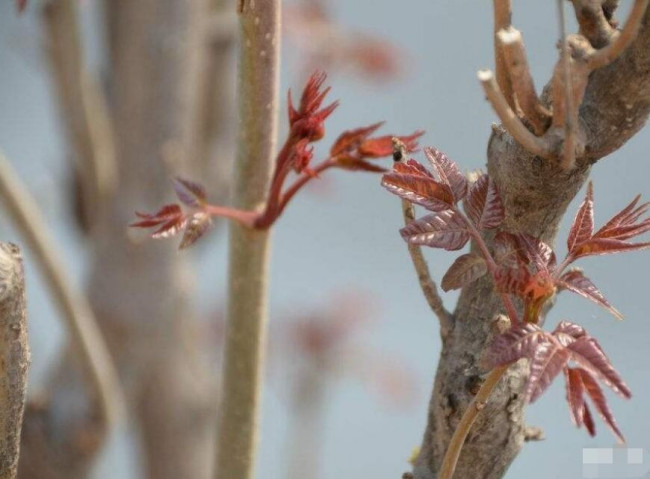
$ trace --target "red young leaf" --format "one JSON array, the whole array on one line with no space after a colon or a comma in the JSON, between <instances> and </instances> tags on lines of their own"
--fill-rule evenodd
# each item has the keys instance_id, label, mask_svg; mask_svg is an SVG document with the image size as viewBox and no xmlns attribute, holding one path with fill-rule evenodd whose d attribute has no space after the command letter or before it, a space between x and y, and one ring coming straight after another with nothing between
<instances>
[{"instance_id":1,"label":"red young leaf","mask_svg":"<svg viewBox=\"0 0 650 479\"><path fill-rule=\"evenodd\" d=\"M313 156L313 147L310 146L311 142L310 138L301 138L292 146L288 155L288 160L293 169L297 173L301 173L307 169Z\"/></svg>"},{"instance_id":2,"label":"red young leaf","mask_svg":"<svg viewBox=\"0 0 650 479\"><path fill-rule=\"evenodd\" d=\"M533 266L538 271L546 271L549 267L553 267L556 263L556 257L551 247L542 241L530 235L523 233L513 234L513 240L518 246L518 251L519 256L525 263Z\"/></svg>"},{"instance_id":3,"label":"red young leaf","mask_svg":"<svg viewBox=\"0 0 650 479\"><path fill-rule=\"evenodd\" d=\"M631 235L630 228L642 226L647 229L648 219L644 220L640 225L635 224L638 220L650 207L650 203L645 203L637 207L637 203L641 199L639 194L632 202L616 215L600 229L596 232L595 237L602 238L628 239L648 230ZM621 237L621 233L624 233L624 237Z\"/></svg>"},{"instance_id":4,"label":"red young leaf","mask_svg":"<svg viewBox=\"0 0 650 479\"><path fill-rule=\"evenodd\" d=\"M448 209L453 206L453 195L449 187L435 181L429 173L415 161L404 163L395 163L394 170L383 175L382 181L382 185L392 193L397 195L411 202L422 206L432 211L440 211Z\"/></svg>"},{"instance_id":5,"label":"red young leaf","mask_svg":"<svg viewBox=\"0 0 650 479\"><path fill-rule=\"evenodd\" d=\"M553 342L545 342L538 345L536 349L530 365L530 373L525 393L530 403L534 402L549 387L553 380L563 369L569 359L570 355L568 351L560 345Z\"/></svg>"},{"instance_id":6,"label":"red young leaf","mask_svg":"<svg viewBox=\"0 0 650 479\"><path fill-rule=\"evenodd\" d=\"M520 296L523 294L532 277L527 268L522 264L521 268L499 267L495 273L495 287L499 293L514 294Z\"/></svg>"},{"instance_id":7,"label":"red young leaf","mask_svg":"<svg viewBox=\"0 0 650 479\"><path fill-rule=\"evenodd\" d=\"M468 188L468 182L466 178L460 171L456 163L452 161L442 152L435 148L426 147L424 150L426 156L436 172L441 182L451 188L456 202L460 201L466 196Z\"/></svg>"},{"instance_id":8,"label":"red young leaf","mask_svg":"<svg viewBox=\"0 0 650 479\"><path fill-rule=\"evenodd\" d=\"M577 363L583 368L594 374L612 389L616 393L625 398L631 398L631 392L616 371L595 338L588 336L578 338L578 339L567 346L571 354L571 359Z\"/></svg>"},{"instance_id":9,"label":"red young leaf","mask_svg":"<svg viewBox=\"0 0 650 479\"><path fill-rule=\"evenodd\" d=\"M478 279L487 273L487 265L484 259L478 255L470 253L459 256L445 274L440 285L444 291L448 291L461 288L466 285Z\"/></svg>"},{"instance_id":10,"label":"red young leaf","mask_svg":"<svg viewBox=\"0 0 650 479\"><path fill-rule=\"evenodd\" d=\"M578 243L579 244L591 238L594 226L593 207L593 186L591 182L589 182L586 196L579 208L570 230L567 243L568 250L571 254Z\"/></svg>"},{"instance_id":11,"label":"red young leaf","mask_svg":"<svg viewBox=\"0 0 650 479\"><path fill-rule=\"evenodd\" d=\"M382 126L384 122L379 122L369 126L346 131L341 134L334 143L330 150L330 155L333 157L344 153L348 153L355 150L360 146L362 142Z\"/></svg>"},{"instance_id":12,"label":"red young leaf","mask_svg":"<svg viewBox=\"0 0 650 479\"><path fill-rule=\"evenodd\" d=\"M470 186L469 193L464 204L467 214L479 230L496 228L501 224L505 217L505 211L500 196L496 187L487 174L483 174Z\"/></svg>"},{"instance_id":13,"label":"red young leaf","mask_svg":"<svg viewBox=\"0 0 650 479\"><path fill-rule=\"evenodd\" d=\"M560 334L565 334L575 339L585 336L587 336L585 329L578 325L567 321L561 321L551 334L555 335Z\"/></svg>"},{"instance_id":14,"label":"red young leaf","mask_svg":"<svg viewBox=\"0 0 650 479\"><path fill-rule=\"evenodd\" d=\"M580 375L584 390L588 394L600 416L610 428L620 442L624 445L625 441L623 435L617 425L612 413L607 404L606 399L599 385L590 373L583 369L578 369Z\"/></svg>"},{"instance_id":15,"label":"red young leaf","mask_svg":"<svg viewBox=\"0 0 650 479\"><path fill-rule=\"evenodd\" d=\"M650 242L642 243L628 243L627 240L650 231L650 218L642 219L650 207L649 202L636 206L641 198L637 196L634 200L616 215L593 235L577 242L570 251L572 261L583 256L602 255L650 248Z\"/></svg>"},{"instance_id":16,"label":"red young leaf","mask_svg":"<svg viewBox=\"0 0 650 479\"><path fill-rule=\"evenodd\" d=\"M461 249L470 239L470 235L461 215L452 210L447 210L427 215L419 219L412 222L400 230L402 237L409 243L445 249L449 251Z\"/></svg>"},{"instance_id":17,"label":"red young leaf","mask_svg":"<svg viewBox=\"0 0 650 479\"><path fill-rule=\"evenodd\" d=\"M151 234L151 237L156 239L169 237L174 235L184 228L188 220L178 204L172 204L164 206L154 214L135 213L141 220L137 222L130 224L131 227L138 227L145 228L158 226L158 229Z\"/></svg>"},{"instance_id":18,"label":"red young leaf","mask_svg":"<svg viewBox=\"0 0 650 479\"><path fill-rule=\"evenodd\" d=\"M401 173L421 175L434 180L436 179L428 169L414 159L407 159L406 161L402 161L394 163L394 170Z\"/></svg>"},{"instance_id":19,"label":"red young leaf","mask_svg":"<svg viewBox=\"0 0 650 479\"><path fill-rule=\"evenodd\" d=\"M373 158L379 158L391 156L393 153L393 138L398 138L406 147L406 152L409 153L417 151L418 147L417 139L423 135L425 131L418 131L408 136L400 136L388 135L380 137L368 139L362 142L358 149L360 155L364 157Z\"/></svg>"},{"instance_id":20,"label":"red young leaf","mask_svg":"<svg viewBox=\"0 0 650 479\"><path fill-rule=\"evenodd\" d=\"M585 414L585 404L583 396L584 389L579 369L566 367L564 371L565 375L566 383L567 402L568 402L572 420L577 427L581 427L583 423L583 419Z\"/></svg>"},{"instance_id":21,"label":"red young leaf","mask_svg":"<svg viewBox=\"0 0 650 479\"><path fill-rule=\"evenodd\" d=\"M175 235L181 231L185 227L187 223L187 219L184 217L179 217L168 222L164 224L158 229L151 234L151 238L156 239L162 239L170 237Z\"/></svg>"},{"instance_id":22,"label":"red young leaf","mask_svg":"<svg viewBox=\"0 0 650 479\"><path fill-rule=\"evenodd\" d=\"M16 0L16 4L18 11L18 12L22 12L26 8L27 2L27 0Z\"/></svg>"},{"instance_id":23,"label":"red young leaf","mask_svg":"<svg viewBox=\"0 0 650 479\"><path fill-rule=\"evenodd\" d=\"M580 295L600 305L609 311L618 319L623 319L623 317L605 298L589 278L586 277L580 269L572 269L561 276L557 282L558 286Z\"/></svg>"},{"instance_id":24,"label":"red young leaf","mask_svg":"<svg viewBox=\"0 0 650 479\"><path fill-rule=\"evenodd\" d=\"M340 155L336 157L336 165L343 169L354 171L365 171L375 173L385 173L389 170L369 162L365 160L345 155Z\"/></svg>"},{"instance_id":25,"label":"red young leaf","mask_svg":"<svg viewBox=\"0 0 650 479\"><path fill-rule=\"evenodd\" d=\"M519 255L518 251L519 245L513 234L501 231L496 234L494 241L494 250L493 255L496 262L498 264L508 268L518 268L519 264Z\"/></svg>"},{"instance_id":26,"label":"red young leaf","mask_svg":"<svg viewBox=\"0 0 650 479\"><path fill-rule=\"evenodd\" d=\"M307 138L313 141L320 139L324 136L324 127L323 123L328 116L337 108L339 102L335 102L319 110L320 109L324 99L329 92L330 88L321 89L327 77L325 73L319 72L315 72L309 79L303 91L300 104L299 109L294 108L290 90L288 94L288 106L289 120L292 135L302 138Z\"/></svg>"},{"instance_id":27,"label":"red young leaf","mask_svg":"<svg viewBox=\"0 0 650 479\"><path fill-rule=\"evenodd\" d=\"M630 251L641 250L650 248L650 242L642 243L628 243L624 241L615 239L608 239L594 238L578 245L577 245L572 256L576 259L582 257L596 255L604 255Z\"/></svg>"},{"instance_id":28,"label":"red young leaf","mask_svg":"<svg viewBox=\"0 0 650 479\"><path fill-rule=\"evenodd\" d=\"M206 192L204 187L198 183L178 177L173 179L173 185L177 196L181 202L188 206L198 208L204 205L206 201Z\"/></svg>"},{"instance_id":29,"label":"red young leaf","mask_svg":"<svg viewBox=\"0 0 650 479\"><path fill-rule=\"evenodd\" d=\"M534 323L523 323L519 325L514 326L504 333L497 336L493 339L488 351L487 360L487 364L491 367L495 367L509 364L525 357L532 358L540 345L552 341L551 336Z\"/></svg>"},{"instance_id":30,"label":"red young leaf","mask_svg":"<svg viewBox=\"0 0 650 479\"><path fill-rule=\"evenodd\" d=\"M181 217L182 217L183 213L179 205L175 204L170 204L162 207L160 210L153 214L140 213L138 212L134 213L142 220L131 224L128 226L135 227L140 227L145 228L159 225L167 222L176 220Z\"/></svg>"},{"instance_id":31,"label":"red young leaf","mask_svg":"<svg viewBox=\"0 0 650 479\"><path fill-rule=\"evenodd\" d=\"M211 219L210 215L204 212L198 212L193 214L186 226L184 234L178 249L184 249L194 244L197 240L201 238L211 224Z\"/></svg>"},{"instance_id":32,"label":"red young leaf","mask_svg":"<svg viewBox=\"0 0 650 479\"><path fill-rule=\"evenodd\" d=\"M594 437L596 433L594 421L587 403L583 401L584 406L583 423L586 428L590 435L590 436Z\"/></svg>"}]
</instances>

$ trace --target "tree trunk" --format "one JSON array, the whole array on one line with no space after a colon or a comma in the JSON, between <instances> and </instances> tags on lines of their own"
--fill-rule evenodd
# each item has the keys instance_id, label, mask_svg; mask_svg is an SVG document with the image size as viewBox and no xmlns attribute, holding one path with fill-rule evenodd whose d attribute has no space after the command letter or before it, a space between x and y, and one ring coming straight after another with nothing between
<instances>
[{"instance_id":1,"label":"tree trunk","mask_svg":"<svg viewBox=\"0 0 650 479\"><path fill-rule=\"evenodd\" d=\"M188 271L187 256L179 255L173 242L151 242L136 244L124 235L136 208L146 211L159 207L170 196L169 176L188 169L187 157L197 117L197 89L204 38L203 22L207 6L204 0L110 0L105 2L110 54L109 99L114 121L118 163L117 190L105 216L100 219L93 241L95 247L90 276L89 295L118 367L134 417L140 428L148 477L159 479L199 479L208 477L212 456L214 382L198 350L195 317L190 305L192 277Z\"/></svg>"},{"instance_id":2,"label":"tree trunk","mask_svg":"<svg viewBox=\"0 0 650 479\"><path fill-rule=\"evenodd\" d=\"M495 127L488 145L488 171L499 187L507 215L503 229L531 234L551 244L555 239L560 221L569 203L585 182L592 164L620 147L644 125L650 111L650 11L647 11L638 37L616 62L591 74L580 112L580 122L587 134L585 155L577 160L577 167L571 171L563 171L557 163L537 157L527 152L500 127ZM443 345L429 408L427 425L418 459L413 472L416 479L432 479L436 477L452 434L484 375L478 364L494 315L504 310L488 279L484 278L463 289L454 314L455 322L453 330ZM527 377L527 368L518 364L510 367L473 427L463 448L454 477L466 479L500 479L523 446L525 428L522 388ZM544 97L550 98L550 92L546 91Z\"/></svg>"}]
</instances>

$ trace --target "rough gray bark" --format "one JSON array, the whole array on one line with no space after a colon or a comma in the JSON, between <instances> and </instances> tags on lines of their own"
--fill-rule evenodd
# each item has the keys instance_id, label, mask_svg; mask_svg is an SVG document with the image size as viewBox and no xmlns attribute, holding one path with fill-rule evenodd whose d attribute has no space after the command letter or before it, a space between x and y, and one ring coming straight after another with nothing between
<instances>
[{"instance_id":1,"label":"rough gray bark","mask_svg":"<svg viewBox=\"0 0 650 479\"><path fill-rule=\"evenodd\" d=\"M8 243L0 243L0 479L14 479L17 473L22 422L26 396L27 376L30 359L30 352L27 340L27 331L24 270L19 248L15 245Z\"/></svg>"},{"instance_id":2,"label":"rough gray bark","mask_svg":"<svg viewBox=\"0 0 650 479\"><path fill-rule=\"evenodd\" d=\"M133 219L134 210L154 210L168 200L171 191L169 176L188 169L188 158L197 118L197 89L204 36L203 23L207 6L205 0L108 0L104 3L108 19L109 69L109 102L114 121L118 170L116 193L93 233L94 251L90 276L89 295L118 367L133 415L140 428L148 477L159 479L199 479L208 478L212 455L214 381L201 355L194 314L189 304L193 277L188 273L188 255L179 255L172 241L137 244L125 237L127 226Z\"/></svg>"},{"instance_id":3,"label":"rough gray bark","mask_svg":"<svg viewBox=\"0 0 650 479\"><path fill-rule=\"evenodd\" d=\"M578 119L587 139L585 152L572 171L563 171L557 163L533 156L516 143L509 134L499 127L494 128L488 147L488 172L497 183L505 204L507 217L504 229L532 234L552 244L556 236L559 223L569 203L585 182L592 164L620 147L643 127L650 112L650 10L645 14L640 35L616 62L591 74ZM454 313L455 325L443 346L430 402L427 425L418 459L413 472L416 479L432 479L436 477L449 441L484 372L479 369L478 362L489 332L489 325L496 313L504 311L500 301L493 293L491 281L484 278L463 289ZM496 389L489 403L479 416L464 446L454 477L466 479L500 479L523 446L525 430L523 398L521 392L527 373L526 368L517 365L511 367Z\"/></svg>"}]
</instances>

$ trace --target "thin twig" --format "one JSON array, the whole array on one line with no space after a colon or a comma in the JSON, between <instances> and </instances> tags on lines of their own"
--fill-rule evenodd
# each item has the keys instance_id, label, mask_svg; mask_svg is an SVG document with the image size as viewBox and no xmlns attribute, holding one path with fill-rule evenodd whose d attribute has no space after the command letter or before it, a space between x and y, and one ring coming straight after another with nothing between
<instances>
[{"instance_id":1,"label":"thin twig","mask_svg":"<svg viewBox=\"0 0 650 479\"><path fill-rule=\"evenodd\" d=\"M632 42L636 37L641 26L644 14L648 6L649 0L636 0L620 34L616 35L611 43L607 46L596 51L589 60L589 65L592 70L606 66L616 59Z\"/></svg>"},{"instance_id":2,"label":"thin twig","mask_svg":"<svg viewBox=\"0 0 650 479\"><path fill-rule=\"evenodd\" d=\"M222 383L222 396L219 414L215 479L251 479L254 473L260 414L262 372L268 310L268 287L270 240L270 229L255 230L231 223L229 246L229 264L227 322ZM281 0L258 1L238 4L242 7L239 17L240 38L238 82L239 124L238 146L233 189L235 208L251 211L257 210L267 197L276 144L279 76L279 58Z\"/></svg>"},{"instance_id":3,"label":"thin twig","mask_svg":"<svg viewBox=\"0 0 650 479\"><path fill-rule=\"evenodd\" d=\"M451 330L453 325L451 312L447 311L439 294L435 283L431 277L429 269L420 246L415 244L407 243L409 254L416 272L421 289L432 311L439 319L441 331L441 336L444 340ZM416 219L413 204L406 200L402 199L402 208L405 226L406 226Z\"/></svg>"},{"instance_id":4,"label":"thin twig","mask_svg":"<svg viewBox=\"0 0 650 479\"><path fill-rule=\"evenodd\" d=\"M47 229L46 224L36 203L15 173L6 158L0 152L0 198L25 240L44 276L50 291L66 323L73 343L81 357L87 379L98 402L100 418L107 432L124 415L124 398L115 368L91 308L85 296L78 291L67 278L60 260L63 256L53 247L54 243Z\"/></svg>"},{"instance_id":5,"label":"thin twig","mask_svg":"<svg viewBox=\"0 0 650 479\"><path fill-rule=\"evenodd\" d=\"M501 120L504 126L513 137L517 141L527 150L533 154L548 159L554 158L553 152L544 139L536 137L525 126L509 106L498 86L495 80L494 75L490 70L482 70L478 72L478 77L483 86L487 98Z\"/></svg>"},{"instance_id":6,"label":"thin twig","mask_svg":"<svg viewBox=\"0 0 650 479\"><path fill-rule=\"evenodd\" d=\"M512 80L508 73L505 57L498 38L498 32L510 26L512 14L511 0L493 0L494 24L494 40L495 62L496 80L507 102L511 109L515 109L515 102L513 90Z\"/></svg>"},{"instance_id":7,"label":"thin twig","mask_svg":"<svg viewBox=\"0 0 650 479\"><path fill-rule=\"evenodd\" d=\"M569 47L567 42L565 12L564 7L564 0L557 0L558 13L560 36L562 71L562 76L564 91L565 113L564 120L564 132L563 153L561 162L561 166L566 170L573 168L575 160L576 125L577 123L577 107L574 103L573 92L573 81L571 73L571 60Z\"/></svg>"},{"instance_id":8,"label":"thin twig","mask_svg":"<svg viewBox=\"0 0 650 479\"><path fill-rule=\"evenodd\" d=\"M452 479L463 445L471 428L479 414L485 407L492 392L500 380L507 370L509 366L502 366L492 370L487 376L484 382L476 395L470 403L454 432L444 457L442 465L437 479Z\"/></svg>"},{"instance_id":9,"label":"thin twig","mask_svg":"<svg viewBox=\"0 0 650 479\"><path fill-rule=\"evenodd\" d=\"M24 268L19 248L15 245L8 243L0 243L0 362L2 366L0 370L0 479L15 479L17 471L27 386L27 376L30 360L30 352L27 334L27 329Z\"/></svg>"},{"instance_id":10,"label":"thin twig","mask_svg":"<svg viewBox=\"0 0 650 479\"><path fill-rule=\"evenodd\" d=\"M541 136L548 128L551 118L551 114L541 103L536 93L534 83L530 71L521 34L517 29L510 27L497 32L497 37L505 58L505 66L509 75L517 102L524 116L530 123L536 136Z\"/></svg>"},{"instance_id":11,"label":"thin twig","mask_svg":"<svg viewBox=\"0 0 650 479\"><path fill-rule=\"evenodd\" d=\"M436 284L432 278L426 261L422 252L421 246L413 244L407 242L408 251L415 269L422 292L433 313L437 316L440 324L440 334L443 339L447 337L453 326L453 318L451 313L447 311L439 294ZM407 200L403 199L401 201L405 227L415 220L415 210L413 204ZM393 138L394 157L397 161L401 161L406 158L406 148L403 142L396 138Z\"/></svg>"}]
</instances>

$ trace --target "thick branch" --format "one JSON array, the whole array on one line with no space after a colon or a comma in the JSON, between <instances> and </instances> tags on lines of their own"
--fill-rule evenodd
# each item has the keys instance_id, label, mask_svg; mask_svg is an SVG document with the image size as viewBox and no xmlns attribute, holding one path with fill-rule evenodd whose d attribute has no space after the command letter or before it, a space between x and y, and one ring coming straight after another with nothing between
<instances>
[{"instance_id":1,"label":"thick branch","mask_svg":"<svg viewBox=\"0 0 650 479\"><path fill-rule=\"evenodd\" d=\"M536 93L533 81L528 64L521 32L511 27L499 31L497 36L505 57L505 64L520 108L524 116L531 124L536 135L541 136L548 128L551 117L550 112L543 107Z\"/></svg>"},{"instance_id":2,"label":"thick branch","mask_svg":"<svg viewBox=\"0 0 650 479\"><path fill-rule=\"evenodd\" d=\"M511 0L493 0L494 24L494 40L495 62L496 80L510 108L514 110L516 108L512 82L511 78L508 74L505 55L498 37L498 32L511 26L512 11Z\"/></svg>"},{"instance_id":3,"label":"thick branch","mask_svg":"<svg viewBox=\"0 0 650 479\"><path fill-rule=\"evenodd\" d=\"M575 149L577 122L577 106L582 99L581 95L579 99L573 97L574 89L571 68L571 60L569 48L567 44L566 23L565 17L564 0L557 0L560 35L560 52L561 74L556 77L561 78L562 82L557 82L554 86L554 90L563 91L563 98L554 105L563 104L565 114L561 121L558 119L559 115L555 114L554 122L561 125L564 129L564 138L561 165L565 170L573 168L575 163Z\"/></svg>"},{"instance_id":4,"label":"thick branch","mask_svg":"<svg viewBox=\"0 0 650 479\"><path fill-rule=\"evenodd\" d=\"M261 376L267 317L269 231L248 229L232 223L230 235L229 285L225 357L222 384L223 396L219 414L216 479L251 479L254 470L259 414ZM234 189L234 207L249 210L260 208L265 200L273 164L277 126L281 0L246 3L240 14L240 49L238 83L239 109L239 130Z\"/></svg>"},{"instance_id":5,"label":"thick branch","mask_svg":"<svg viewBox=\"0 0 650 479\"><path fill-rule=\"evenodd\" d=\"M30 352L27 340L27 329L24 268L19 248L11 243L0 243L0 479L15 479L17 472L21 432L27 385L27 376L30 360Z\"/></svg>"}]
</instances>

